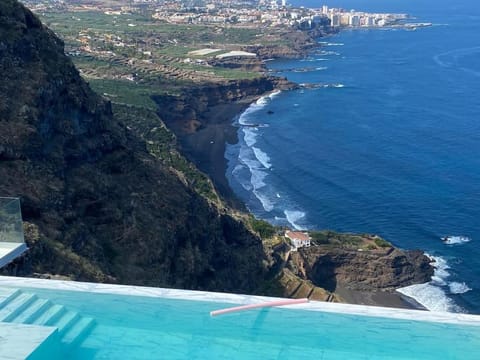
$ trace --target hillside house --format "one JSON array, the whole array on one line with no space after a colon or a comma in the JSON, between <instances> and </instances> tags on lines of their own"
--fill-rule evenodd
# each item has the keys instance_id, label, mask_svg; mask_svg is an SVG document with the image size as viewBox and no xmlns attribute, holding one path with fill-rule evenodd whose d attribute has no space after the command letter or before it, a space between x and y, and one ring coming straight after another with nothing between
<instances>
[{"instance_id":1,"label":"hillside house","mask_svg":"<svg viewBox=\"0 0 480 360\"><path fill-rule=\"evenodd\" d=\"M290 240L290 241L292 245L292 251L296 251L301 247L310 247L311 243L311 239L307 232L292 231L288 230L285 233L285 237Z\"/></svg>"}]
</instances>

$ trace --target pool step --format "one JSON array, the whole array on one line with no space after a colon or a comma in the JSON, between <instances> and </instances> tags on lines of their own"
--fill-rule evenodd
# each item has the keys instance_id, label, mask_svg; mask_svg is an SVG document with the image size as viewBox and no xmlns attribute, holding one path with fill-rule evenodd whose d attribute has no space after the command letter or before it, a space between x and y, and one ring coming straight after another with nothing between
<instances>
[{"instance_id":1,"label":"pool step","mask_svg":"<svg viewBox=\"0 0 480 360\"><path fill-rule=\"evenodd\" d=\"M76 312L68 309L64 306L52 303L50 300L42 299L34 294L12 289L0 289L0 321L6 322L56 327L58 330L60 340L67 352L74 347L80 345L88 336L96 325L95 319L81 316Z\"/></svg>"},{"instance_id":2,"label":"pool step","mask_svg":"<svg viewBox=\"0 0 480 360\"><path fill-rule=\"evenodd\" d=\"M21 313L16 316L10 320L10 322L17 323L28 324L44 312L47 308L51 306L51 302L49 300L41 299L36 299L32 304Z\"/></svg>"},{"instance_id":3,"label":"pool step","mask_svg":"<svg viewBox=\"0 0 480 360\"><path fill-rule=\"evenodd\" d=\"M21 293L16 296L5 304L3 306L0 310L0 321L5 322L10 322L14 318L21 313L33 303L38 298L36 295L28 293Z\"/></svg>"},{"instance_id":4,"label":"pool step","mask_svg":"<svg viewBox=\"0 0 480 360\"><path fill-rule=\"evenodd\" d=\"M50 308L46 309L39 317L32 322L32 324L37 325L50 326L56 322L66 311L65 307L61 305L53 304Z\"/></svg>"},{"instance_id":5,"label":"pool step","mask_svg":"<svg viewBox=\"0 0 480 360\"><path fill-rule=\"evenodd\" d=\"M68 344L72 347L79 345L91 332L95 326L95 320L92 318L85 317L79 319L63 336L62 342Z\"/></svg>"},{"instance_id":6,"label":"pool step","mask_svg":"<svg viewBox=\"0 0 480 360\"><path fill-rule=\"evenodd\" d=\"M62 338L64 334L79 320L80 316L75 312L71 311L67 311L64 315L62 315L59 319L53 326L57 327Z\"/></svg>"},{"instance_id":7,"label":"pool step","mask_svg":"<svg viewBox=\"0 0 480 360\"><path fill-rule=\"evenodd\" d=\"M20 294L20 290L14 289L12 289L0 288L0 310L3 306L3 304L5 304Z\"/></svg>"}]
</instances>

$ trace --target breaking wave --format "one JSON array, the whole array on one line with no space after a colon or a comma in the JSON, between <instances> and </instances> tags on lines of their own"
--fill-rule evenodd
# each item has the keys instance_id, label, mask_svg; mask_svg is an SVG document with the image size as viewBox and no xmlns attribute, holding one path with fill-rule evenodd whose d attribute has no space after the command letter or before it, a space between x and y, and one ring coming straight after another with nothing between
<instances>
[{"instance_id":1,"label":"breaking wave","mask_svg":"<svg viewBox=\"0 0 480 360\"><path fill-rule=\"evenodd\" d=\"M412 285L403 288L397 289L398 292L413 299L430 311L451 312L462 312L462 310L452 299L447 296L448 293L453 294L459 294L469 291L470 289L465 283L451 282L447 282L450 275L449 271L450 267L444 258L436 256L432 256L425 254L432 260L431 264L435 268L432 280L428 283Z\"/></svg>"},{"instance_id":2,"label":"breaking wave","mask_svg":"<svg viewBox=\"0 0 480 360\"><path fill-rule=\"evenodd\" d=\"M262 128L268 126L264 124L257 124L258 118L258 114L255 113L265 108L274 98L280 94L280 91L275 91L268 95L260 98L248 108L239 117L237 121L241 127L239 131L239 137L238 154L235 158L236 163L231 171L231 175L236 181L249 195L253 202L248 205L251 210L263 217L270 217L275 223L289 226L295 229L304 229L304 227L306 213L300 210L293 201L290 200L288 196L281 196L278 189L274 186L269 178L272 174L272 160L266 151L262 149L262 144L258 142L261 138Z\"/></svg>"},{"instance_id":3,"label":"breaking wave","mask_svg":"<svg viewBox=\"0 0 480 360\"><path fill-rule=\"evenodd\" d=\"M445 236L447 237L443 237L442 240L445 244L450 245L460 244L468 242L472 241L471 240L471 238L466 236Z\"/></svg>"},{"instance_id":4,"label":"breaking wave","mask_svg":"<svg viewBox=\"0 0 480 360\"><path fill-rule=\"evenodd\" d=\"M460 283L458 282L453 282L449 284L450 293L453 294L462 294L472 290L465 282Z\"/></svg>"},{"instance_id":5,"label":"breaking wave","mask_svg":"<svg viewBox=\"0 0 480 360\"><path fill-rule=\"evenodd\" d=\"M255 155L255 156L262 165L267 169L271 168L270 157L264 152L258 148L252 146L252 149Z\"/></svg>"},{"instance_id":6,"label":"breaking wave","mask_svg":"<svg viewBox=\"0 0 480 360\"><path fill-rule=\"evenodd\" d=\"M304 230L305 228L297 222L305 218L306 213L301 211L295 210L284 210L284 213L288 222L297 230Z\"/></svg>"}]
</instances>

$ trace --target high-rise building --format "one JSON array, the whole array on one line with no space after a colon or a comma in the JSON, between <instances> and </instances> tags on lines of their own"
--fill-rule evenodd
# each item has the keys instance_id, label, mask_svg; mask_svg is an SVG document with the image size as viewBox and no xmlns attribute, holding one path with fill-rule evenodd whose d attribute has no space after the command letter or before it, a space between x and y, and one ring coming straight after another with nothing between
<instances>
[{"instance_id":1,"label":"high-rise building","mask_svg":"<svg viewBox=\"0 0 480 360\"><path fill-rule=\"evenodd\" d=\"M335 14L331 14L330 16L331 26L340 26L340 20L339 16Z\"/></svg>"},{"instance_id":2,"label":"high-rise building","mask_svg":"<svg viewBox=\"0 0 480 360\"><path fill-rule=\"evenodd\" d=\"M325 14L329 13L328 12L328 7L327 5L323 5L322 9L322 13Z\"/></svg>"},{"instance_id":3,"label":"high-rise building","mask_svg":"<svg viewBox=\"0 0 480 360\"><path fill-rule=\"evenodd\" d=\"M360 17L357 15L350 15L349 21L349 25L352 26L359 26L360 24Z\"/></svg>"},{"instance_id":4,"label":"high-rise building","mask_svg":"<svg viewBox=\"0 0 480 360\"><path fill-rule=\"evenodd\" d=\"M372 26L374 25L374 21L373 17L369 16L370 17L366 17L364 25L367 26Z\"/></svg>"}]
</instances>

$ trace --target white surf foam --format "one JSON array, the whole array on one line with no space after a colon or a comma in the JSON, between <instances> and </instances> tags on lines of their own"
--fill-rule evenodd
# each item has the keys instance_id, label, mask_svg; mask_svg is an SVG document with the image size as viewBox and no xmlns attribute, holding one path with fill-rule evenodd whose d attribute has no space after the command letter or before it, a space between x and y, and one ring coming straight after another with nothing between
<instances>
[{"instance_id":1,"label":"white surf foam","mask_svg":"<svg viewBox=\"0 0 480 360\"><path fill-rule=\"evenodd\" d=\"M250 191L253 189L253 188L250 182L243 176L242 177L242 172L247 171L247 167L243 164L239 164L235 166L236 167L232 170L232 174L239 183L245 190Z\"/></svg>"},{"instance_id":2,"label":"white surf foam","mask_svg":"<svg viewBox=\"0 0 480 360\"><path fill-rule=\"evenodd\" d=\"M259 98L256 102L251 104L239 117L237 122L241 125L251 125L250 118L252 114L261 110L269 103L270 99L267 95L263 97Z\"/></svg>"},{"instance_id":3,"label":"white surf foam","mask_svg":"<svg viewBox=\"0 0 480 360\"><path fill-rule=\"evenodd\" d=\"M465 282L459 283L461 282L451 282L449 285L450 293L455 294L462 294L472 290Z\"/></svg>"},{"instance_id":4,"label":"white surf foam","mask_svg":"<svg viewBox=\"0 0 480 360\"><path fill-rule=\"evenodd\" d=\"M448 271L450 268L445 259L441 257L435 257L427 255L431 258L432 262L431 264L434 266L435 270L434 269L434 274L432 277L432 281L431 281L433 285L442 286L448 285L446 279L451 275Z\"/></svg>"},{"instance_id":5,"label":"white surf foam","mask_svg":"<svg viewBox=\"0 0 480 360\"><path fill-rule=\"evenodd\" d=\"M324 84L323 87L326 88L341 88L345 87L345 85L340 83L336 83L338 84Z\"/></svg>"},{"instance_id":6,"label":"white surf foam","mask_svg":"<svg viewBox=\"0 0 480 360\"><path fill-rule=\"evenodd\" d=\"M274 191L267 186L265 179L268 175L267 169L272 167L268 154L263 151L258 147L254 146L257 142L260 132L259 128L269 126L265 124L258 124L252 121L251 115L267 106L273 99L281 93L280 89L260 98L247 109L239 118L238 123L245 126L242 130L244 144L240 146L239 154L238 158L246 173L247 169L250 174L250 183L248 186L245 182L248 177L239 170L231 172L236 176L237 180L245 190L250 191L260 202L265 211L269 212L274 209L276 197Z\"/></svg>"},{"instance_id":7,"label":"white surf foam","mask_svg":"<svg viewBox=\"0 0 480 360\"><path fill-rule=\"evenodd\" d=\"M342 43L328 43L325 45L330 46L344 46L344 44Z\"/></svg>"},{"instance_id":8,"label":"white surf foam","mask_svg":"<svg viewBox=\"0 0 480 360\"><path fill-rule=\"evenodd\" d=\"M265 189L267 186L265 179L269 173L265 171L267 167L265 165L270 165L268 156L258 149L253 147L243 146L239 149L239 160L241 164L236 166L232 173L243 188L248 191L251 191L255 197L259 200L264 210L268 212L272 211L274 207L273 197L267 195ZM241 173L242 170L249 171L250 176ZM262 159L263 163L258 159L258 157ZM257 153L255 153L255 149L257 149Z\"/></svg>"},{"instance_id":9,"label":"white surf foam","mask_svg":"<svg viewBox=\"0 0 480 360\"><path fill-rule=\"evenodd\" d=\"M246 144L248 147L252 147L257 141L258 133L256 129L254 128L244 128L243 130L244 136L244 140Z\"/></svg>"},{"instance_id":10,"label":"white surf foam","mask_svg":"<svg viewBox=\"0 0 480 360\"><path fill-rule=\"evenodd\" d=\"M284 210L284 213L288 222L296 229L299 230L304 230L304 229L299 223L298 225L298 221L305 217L306 214L304 212L296 210Z\"/></svg>"},{"instance_id":11,"label":"white surf foam","mask_svg":"<svg viewBox=\"0 0 480 360\"><path fill-rule=\"evenodd\" d=\"M264 171L252 168L250 168L251 174L251 183L255 191L262 188L266 186L266 184L264 180L267 175Z\"/></svg>"},{"instance_id":12,"label":"white surf foam","mask_svg":"<svg viewBox=\"0 0 480 360\"><path fill-rule=\"evenodd\" d=\"M435 269L432 279L429 283L419 284L413 285L398 289L397 291L415 300L427 309L431 311L456 312L460 312L462 310L447 295L444 289L448 284L447 279L451 274L447 271L450 268L445 258L424 254L432 260L432 265Z\"/></svg>"},{"instance_id":13,"label":"white surf foam","mask_svg":"<svg viewBox=\"0 0 480 360\"><path fill-rule=\"evenodd\" d=\"M253 146L252 145L252 149L255 155L255 156L258 160L266 169L270 169L271 168L270 157L264 152L258 148Z\"/></svg>"},{"instance_id":14,"label":"white surf foam","mask_svg":"<svg viewBox=\"0 0 480 360\"><path fill-rule=\"evenodd\" d=\"M276 90L274 91L267 96L272 100L276 97L281 93L281 90Z\"/></svg>"},{"instance_id":15,"label":"white surf foam","mask_svg":"<svg viewBox=\"0 0 480 360\"><path fill-rule=\"evenodd\" d=\"M450 312L454 312L455 305L452 300L448 298L443 290L439 287L432 285L428 283L423 284L413 285L399 289L397 291L409 297L414 299L428 310L433 311Z\"/></svg>"},{"instance_id":16,"label":"white surf foam","mask_svg":"<svg viewBox=\"0 0 480 360\"><path fill-rule=\"evenodd\" d=\"M329 68L327 67L316 67L315 70L319 71L326 70Z\"/></svg>"},{"instance_id":17,"label":"white surf foam","mask_svg":"<svg viewBox=\"0 0 480 360\"><path fill-rule=\"evenodd\" d=\"M269 100L268 96L264 96L260 98L255 102L255 105L262 106L267 105L268 103L268 98Z\"/></svg>"},{"instance_id":18,"label":"white surf foam","mask_svg":"<svg viewBox=\"0 0 480 360\"><path fill-rule=\"evenodd\" d=\"M254 194L261 203L265 211L269 212L273 210L274 209L274 205L267 195L263 194L256 190L253 191Z\"/></svg>"},{"instance_id":19,"label":"white surf foam","mask_svg":"<svg viewBox=\"0 0 480 360\"><path fill-rule=\"evenodd\" d=\"M320 55L322 56L335 55L337 56L341 54L340 53L333 51L320 51L319 54Z\"/></svg>"},{"instance_id":20,"label":"white surf foam","mask_svg":"<svg viewBox=\"0 0 480 360\"><path fill-rule=\"evenodd\" d=\"M447 236L443 238L442 239L442 240L445 244L450 245L466 243L471 241L471 238L466 236Z\"/></svg>"},{"instance_id":21,"label":"white surf foam","mask_svg":"<svg viewBox=\"0 0 480 360\"><path fill-rule=\"evenodd\" d=\"M257 101L253 103L240 115L238 119L238 123L241 125L252 125L251 120L250 122L250 117L252 114L261 110L272 100L282 92L280 90L276 90L271 93L262 97L260 97Z\"/></svg>"}]
</instances>

